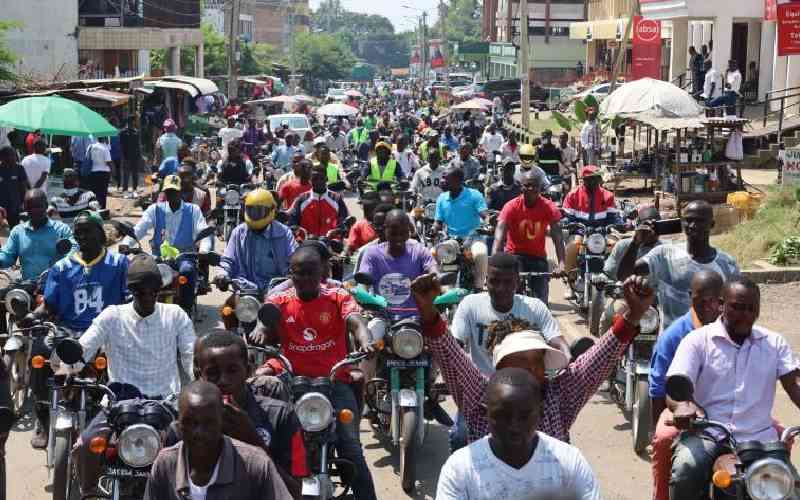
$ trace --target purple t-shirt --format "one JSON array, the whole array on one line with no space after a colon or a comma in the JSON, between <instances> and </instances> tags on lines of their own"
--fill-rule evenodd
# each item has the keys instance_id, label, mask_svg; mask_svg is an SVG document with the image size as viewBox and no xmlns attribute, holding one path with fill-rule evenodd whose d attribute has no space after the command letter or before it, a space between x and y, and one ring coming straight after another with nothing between
<instances>
[{"instance_id":1,"label":"purple t-shirt","mask_svg":"<svg viewBox=\"0 0 800 500\"><path fill-rule=\"evenodd\" d=\"M417 314L417 307L410 290L411 283L416 277L435 270L436 265L431 253L425 246L415 241L409 240L406 244L406 252L401 256L396 258L388 254L387 249L388 243L383 243L366 247L361 260L359 271L372 275L375 283L374 292L387 299L389 312L400 317L409 317Z\"/></svg>"}]
</instances>

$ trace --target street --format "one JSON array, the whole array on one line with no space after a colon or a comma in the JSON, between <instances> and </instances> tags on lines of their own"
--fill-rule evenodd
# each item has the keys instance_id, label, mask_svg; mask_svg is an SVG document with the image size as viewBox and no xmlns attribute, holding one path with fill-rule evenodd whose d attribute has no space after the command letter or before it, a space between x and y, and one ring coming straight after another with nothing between
<instances>
[{"instance_id":1,"label":"street","mask_svg":"<svg viewBox=\"0 0 800 500\"><path fill-rule=\"evenodd\" d=\"M571 431L572 441L583 453L591 464L601 486L603 498L610 500L641 500L650 497L651 483L649 461L634 454L629 422L619 407L609 400L606 393L598 392L583 409ZM51 497L44 452L31 450L29 443L33 422L28 418L18 423L7 444L8 498L12 500L44 500ZM375 481L378 499L398 499L407 497L400 488L398 454L390 442L379 442L366 422L362 422L361 435L366 457ZM417 473L418 481L414 499L431 499L435 497L436 485L439 472L448 455L448 430L434 422L428 423L424 448L418 456ZM791 322L782 312L800 307L800 289L795 284L763 286L762 325L784 334L796 351L800 343L800 335L791 335ZM584 321L564 300L565 285L559 280L551 281L550 299L551 308L568 340L589 333ZM201 320L197 325L197 335L206 334L217 326L219 316L218 308L228 295L215 289L211 294L199 298ZM774 416L786 425L800 424L797 412L782 389L778 388ZM354 198L348 198L347 203L353 215L362 215ZM449 399L444 406L452 416L455 412L455 405Z\"/></svg>"}]
</instances>

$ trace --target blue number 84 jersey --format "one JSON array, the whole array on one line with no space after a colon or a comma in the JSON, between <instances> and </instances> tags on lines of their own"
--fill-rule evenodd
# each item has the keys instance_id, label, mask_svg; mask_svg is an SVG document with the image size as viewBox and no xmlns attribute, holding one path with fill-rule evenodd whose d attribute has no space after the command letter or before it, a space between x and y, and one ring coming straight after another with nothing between
<instances>
[{"instance_id":1,"label":"blue number 84 jersey","mask_svg":"<svg viewBox=\"0 0 800 500\"><path fill-rule=\"evenodd\" d=\"M63 258L50 269L45 286L44 297L48 309L56 314L59 324L78 331L85 331L106 306L122 304L126 293L128 260L124 256L106 251L104 256L95 264L88 268L78 261L75 254Z\"/></svg>"}]
</instances>

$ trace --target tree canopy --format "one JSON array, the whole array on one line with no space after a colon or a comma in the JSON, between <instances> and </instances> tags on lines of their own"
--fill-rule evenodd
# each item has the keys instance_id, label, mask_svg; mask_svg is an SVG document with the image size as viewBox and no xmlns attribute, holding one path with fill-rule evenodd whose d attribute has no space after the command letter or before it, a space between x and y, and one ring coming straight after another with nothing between
<instances>
[{"instance_id":1,"label":"tree canopy","mask_svg":"<svg viewBox=\"0 0 800 500\"><path fill-rule=\"evenodd\" d=\"M340 36L327 33L295 33L291 56L294 70L310 78L319 79L340 79L348 77L356 60L346 42Z\"/></svg>"},{"instance_id":2,"label":"tree canopy","mask_svg":"<svg viewBox=\"0 0 800 500\"><path fill-rule=\"evenodd\" d=\"M0 21L0 81L15 81L17 78L14 69L14 64L16 60L16 56L14 54L8 47L6 37L6 33L11 29L15 29L19 27L18 23L10 21Z\"/></svg>"}]
</instances>

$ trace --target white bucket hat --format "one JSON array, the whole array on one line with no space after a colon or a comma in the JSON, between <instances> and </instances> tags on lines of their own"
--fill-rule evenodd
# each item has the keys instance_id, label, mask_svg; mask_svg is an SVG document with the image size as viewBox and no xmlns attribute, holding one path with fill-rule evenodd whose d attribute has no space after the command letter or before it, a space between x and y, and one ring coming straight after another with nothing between
<instances>
[{"instance_id":1,"label":"white bucket hat","mask_svg":"<svg viewBox=\"0 0 800 500\"><path fill-rule=\"evenodd\" d=\"M564 368L569 364L569 360L565 354L561 351L548 345L540 333L532 330L524 330L507 335L500 344L496 346L493 352L493 364L496 367L504 357L515 353L533 350L545 350L544 362L546 370L552 370L556 371Z\"/></svg>"}]
</instances>

